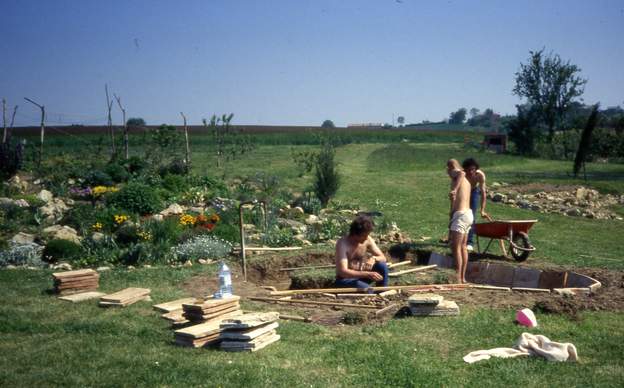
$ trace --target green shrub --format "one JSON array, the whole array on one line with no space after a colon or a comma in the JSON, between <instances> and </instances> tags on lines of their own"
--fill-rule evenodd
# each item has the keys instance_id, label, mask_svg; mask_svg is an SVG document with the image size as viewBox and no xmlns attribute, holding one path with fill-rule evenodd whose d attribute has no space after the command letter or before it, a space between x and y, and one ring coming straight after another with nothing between
<instances>
[{"instance_id":1,"label":"green shrub","mask_svg":"<svg viewBox=\"0 0 624 388\"><path fill-rule=\"evenodd\" d=\"M212 233L215 236L227 241L234 243L240 243L240 232L239 228L235 225L221 221L213 230Z\"/></svg>"},{"instance_id":2,"label":"green shrub","mask_svg":"<svg viewBox=\"0 0 624 388\"><path fill-rule=\"evenodd\" d=\"M333 146L330 142L326 142L323 146L319 154L315 168L315 175L313 185L315 194L323 206L326 206L329 201L336 193L340 184L340 177L337 170L337 163L335 160L335 150Z\"/></svg>"},{"instance_id":3,"label":"green shrub","mask_svg":"<svg viewBox=\"0 0 624 388\"><path fill-rule=\"evenodd\" d=\"M169 191L173 193L181 193L187 190L189 186L187 180L181 175L168 174L163 177L162 182L162 187Z\"/></svg>"},{"instance_id":4,"label":"green shrub","mask_svg":"<svg viewBox=\"0 0 624 388\"><path fill-rule=\"evenodd\" d=\"M153 244L177 244L180 240L182 233L182 229L177 218L166 218L162 221L150 220L144 224L144 228L152 235L152 240Z\"/></svg>"},{"instance_id":5,"label":"green shrub","mask_svg":"<svg viewBox=\"0 0 624 388\"><path fill-rule=\"evenodd\" d=\"M111 177L108 173L98 170L92 170L86 174L84 178L86 185L93 186L109 186L113 185L113 181Z\"/></svg>"},{"instance_id":6,"label":"green shrub","mask_svg":"<svg viewBox=\"0 0 624 388\"><path fill-rule=\"evenodd\" d=\"M0 178L6 179L16 174L18 170L22 168L24 156L24 148L22 143L20 142L13 144L9 141L0 144Z\"/></svg>"},{"instance_id":7,"label":"green shrub","mask_svg":"<svg viewBox=\"0 0 624 388\"><path fill-rule=\"evenodd\" d=\"M271 228L268 233L264 234L262 240L263 244L267 245L271 247L277 247L298 246L302 244L301 241L297 240L290 229L283 229Z\"/></svg>"},{"instance_id":8,"label":"green shrub","mask_svg":"<svg viewBox=\"0 0 624 388\"><path fill-rule=\"evenodd\" d=\"M136 243L141 239L138 234L139 230L136 226L132 225L122 225L115 233L115 239L118 244L123 245L128 245Z\"/></svg>"},{"instance_id":9,"label":"green shrub","mask_svg":"<svg viewBox=\"0 0 624 388\"><path fill-rule=\"evenodd\" d=\"M141 174L145 170L146 170L148 166L148 162L142 158L137 156L133 156L122 162L122 164L130 174L135 175L135 176Z\"/></svg>"},{"instance_id":10,"label":"green shrub","mask_svg":"<svg viewBox=\"0 0 624 388\"><path fill-rule=\"evenodd\" d=\"M143 215L155 213L162 209L162 202L156 191L148 185L136 182L130 182L120 190L109 197L109 204L131 212Z\"/></svg>"},{"instance_id":11,"label":"green shrub","mask_svg":"<svg viewBox=\"0 0 624 388\"><path fill-rule=\"evenodd\" d=\"M53 239L48 242L43 251L42 256L43 260L47 262L52 263L63 259L67 260L71 260L77 258L83 251L81 246L73 242L67 240L59 239Z\"/></svg>"},{"instance_id":12,"label":"green shrub","mask_svg":"<svg viewBox=\"0 0 624 388\"><path fill-rule=\"evenodd\" d=\"M109 175L114 182L118 183L127 181L130 175L124 166L117 163L110 163L105 168L104 172Z\"/></svg>"},{"instance_id":13,"label":"green shrub","mask_svg":"<svg viewBox=\"0 0 624 388\"><path fill-rule=\"evenodd\" d=\"M189 171L188 166L184 160L179 159L175 159L163 166L159 170L160 175L164 177L164 176L169 174L174 175L186 175Z\"/></svg>"}]
</instances>

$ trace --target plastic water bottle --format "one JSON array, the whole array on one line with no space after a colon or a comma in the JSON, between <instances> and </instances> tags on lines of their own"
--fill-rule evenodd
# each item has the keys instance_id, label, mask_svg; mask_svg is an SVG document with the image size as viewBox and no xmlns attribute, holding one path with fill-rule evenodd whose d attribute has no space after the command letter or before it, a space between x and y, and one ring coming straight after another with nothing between
<instances>
[{"instance_id":1,"label":"plastic water bottle","mask_svg":"<svg viewBox=\"0 0 624 388\"><path fill-rule=\"evenodd\" d=\"M215 298L220 299L230 297L232 296L232 287L231 272L228 266L222 261L219 267L218 275L219 283L219 289L214 295Z\"/></svg>"}]
</instances>

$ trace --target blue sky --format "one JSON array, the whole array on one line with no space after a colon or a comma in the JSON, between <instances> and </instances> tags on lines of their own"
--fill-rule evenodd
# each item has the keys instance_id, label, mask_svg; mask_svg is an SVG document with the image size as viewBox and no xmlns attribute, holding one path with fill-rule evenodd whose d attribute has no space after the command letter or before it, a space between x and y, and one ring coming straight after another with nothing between
<instances>
[{"instance_id":1,"label":"blue sky","mask_svg":"<svg viewBox=\"0 0 624 388\"><path fill-rule=\"evenodd\" d=\"M601 102L602 106L624 105L624 1L415 1L411 0L259 1L55 1L0 0L0 97L5 97L10 108L19 103L16 125L30 125L38 122L38 110L22 99L27 96L47 106L49 124L104 124L106 120L104 85L120 96L130 117L142 117L150 124L180 124L183 110L191 123L196 124L209 115L233 112L235 124L298 125L319 125L326 118L340 125L365 122L391 122L392 116L405 115L407 123L443 119L459 107L493 108L498 113L514 113L519 97L513 96L514 74L533 50L545 48L578 65L589 80L583 98L586 103ZM120 111L115 108L114 121L121 121Z\"/></svg>"}]
</instances>

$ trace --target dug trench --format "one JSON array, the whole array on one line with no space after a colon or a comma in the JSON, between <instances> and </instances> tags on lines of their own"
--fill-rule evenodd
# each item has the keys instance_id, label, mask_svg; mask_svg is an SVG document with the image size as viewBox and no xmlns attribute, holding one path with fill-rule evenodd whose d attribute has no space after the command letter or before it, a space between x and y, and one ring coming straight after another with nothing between
<instances>
[{"instance_id":1,"label":"dug trench","mask_svg":"<svg viewBox=\"0 0 624 388\"><path fill-rule=\"evenodd\" d=\"M395 304L387 313L376 315L374 309L349 308L330 306L283 304L272 304L250 301L249 297L270 297L270 290L263 287L273 287L277 290L332 287L333 268L308 269L293 271L282 269L289 268L329 265L333 264L333 253L316 251L308 252L300 251L294 254L273 255L269 254L255 255L248 259L247 282L243 281L242 268L236 265L232 268L234 292L248 301L244 304L251 311L277 311L283 314L305 317L316 323L331 325L344 323L353 324L380 322L405 315L405 308L409 295L405 293L379 298L359 298L337 299L330 295L301 295L291 296L296 300L374 305L379 309ZM513 309L530 308L539 313L563 314L574 320L581 320L583 311L624 311L624 271L609 270L596 268L574 268L575 272L589 276L601 282L602 286L594 293L587 295L564 296L553 293L495 291L471 288L463 290L442 292L445 299L455 301L463 309L489 308L494 309ZM391 278L391 284L440 284L451 283L454 278L454 270L436 268L428 271ZM202 297L219 288L216 276L198 275L184 282L181 287L193 296ZM413 264L422 264L422 259L428 252L409 252L399 259L390 259L390 261L411 260ZM522 265L544 270L566 271L570 268L554 267L526 262ZM511 265L516 264L510 260L477 257L477 260L496 261ZM391 256L386 249L387 257Z\"/></svg>"}]
</instances>

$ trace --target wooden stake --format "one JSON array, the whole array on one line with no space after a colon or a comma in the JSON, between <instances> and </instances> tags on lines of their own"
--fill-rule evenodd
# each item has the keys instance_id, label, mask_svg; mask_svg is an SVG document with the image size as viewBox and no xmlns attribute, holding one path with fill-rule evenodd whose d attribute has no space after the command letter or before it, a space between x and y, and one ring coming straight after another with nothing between
<instances>
[{"instance_id":1,"label":"wooden stake","mask_svg":"<svg viewBox=\"0 0 624 388\"><path fill-rule=\"evenodd\" d=\"M6 115L6 101L3 97L2 102L2 108L3 114L2 112L3 118L3 143L6 143L7 139L7 134Z\"/></svg>"},{"instance_id":2,"label":"wooden stake","mask_svg":"<svg viewBox=\"0 0 624 388\"><path fill-rule=\"evenodd\" d=\"M40 141L39 158L38 163L39 168L41 165L43 154L44 135L45 131L45 108L44 106L39 104L28 98L24 97L25 100L35 105L40 108L41 112L41 120Z\"/></svg>"},{"instance_id":3,"label":"wooden stake","mask_svg":"<svg viewBox=\"0 0 624 388\"><path fill-rule=\"evenodd\" d=\"M246 247L245 250L248 251L285 251L300 250L303 248L301 247Z\"/></svg>"},{"instance_id":4,"label":"wooden stake","mask_svg":"<svg viewBox=\"0 0 624 388\"><path fill-rule=\"evenodd\" d=\"M510 291L511 291L511 288L507 287L503 287L484 285L472 285L472 288L488 290Z\"/></svg>"},{"instance_id":5,"label":"wooden stake","mask_svg":"<svg viewBox=\"0 0 624 388\"><path fill-rule=\"evenodd\" d=\"M186 151L186 160L187 168L190 168L191 163L191 159L189 141L187 122L187 121L186 117L183 112L180 112L181 115L183 119L184 131L185 135Z\"/></svg>"},{"instance_id":6,"label":"wooden stake","mask_svg":"<svg viewBox=\"0 0 624 388\"><path fill-rule=\"evenodd\" d=\"M128 159L129 157L128 132L128 128L126 120L126 112L124 108L122 107L120 98L114 94L114 98L115 98L121 111L122 111L123 118L124 132L124 143L125 159Z\"/></svg>"},{"instance_id":7,"label":"wooden stake","mask_svg":"<svg viewBox=\"0 0 624 388\"><path fill-rule=\"evenodd\" d=\"M310 318L293 315L289 315L280 313L279 315L279 319L288 320L292 320L304 322L308 322L306 323L312 322Z\"/></svg>"},{"instance_id":8,"label":"wooden stake","mask_svg":"<svg viewBox=\"0 0 624 388\"><path fill-rule=\"evenodd\" d=\"M109 132L111 139L111 157L114 158L116 154L116 149L114 136L114 132L112 124L112 118L111 113L113 102L109 97L108 88L106 83L105 85L105 91L107 104L108 116L108 126Z\"/></svg>"},{"instance_id":9,"label":"wooden stake","mask_svg":"<svg viewBox=\"0 0 624 388\"><path fill-rule=\"evenodd\" d=\"M347 303L327 302L316 301L296 300L284 300L272 298L255 297L251 297L248 299L255 301L259 301L271 303L301 304L314 305L329 306L351 308L373 309L377 309L377 306L367 305L363 305Z\"/></svg>"},{"instance_id":10,"label":"wooden stake","mask_svg":"<svg viewBox=\"0 0 624 388\"><path fill-rule=\"evenodd\" d=\"M409 273L423 271L437 267L438 266L434 264L434 265L425 266L401 271L392 273L389 273L388 276L393 277L401 276L401 275Z\"/></svg>"}]
</instances>

